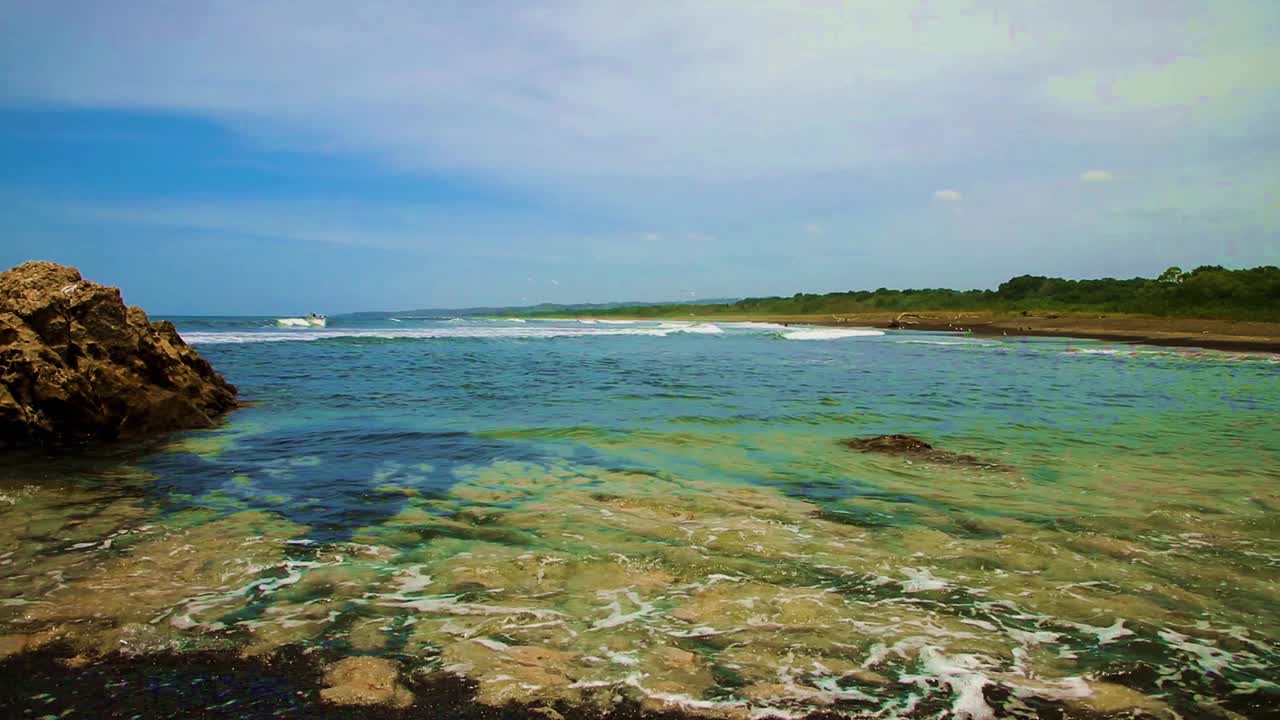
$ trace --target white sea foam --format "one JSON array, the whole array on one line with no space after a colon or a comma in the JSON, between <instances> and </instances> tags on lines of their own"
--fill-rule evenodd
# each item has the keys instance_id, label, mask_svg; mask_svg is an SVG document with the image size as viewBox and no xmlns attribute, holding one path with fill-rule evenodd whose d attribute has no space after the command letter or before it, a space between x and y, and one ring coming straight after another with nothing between
<instances>
[{"instance_id":1,"label":"white sea foam","mask_svg":"<svg viewBox=\"0 0 1280 720\"><path fill-rule=\"evenodd\" d=\"M788 326L776 323L747 321L738 322L720 323L724 326L734 329L782 330L789 330Z\"/></svg>"},{"instance_id":2,"label":"white sea foam","mask_svg":"<svg viewBox=\"0 0 1280 720\"><path fill-rule=\"evenodd\" d=\"M639 336L664 337L675 331L656 328L612 328L544 327L454 326L448 327L401 329L396 328L378 329L362 329L352 328L289 332L247 332L241 333L189 332L182 335L183 339L190 344L239 344L250 343L330 340L343 338L366 339L496 338L501 339L527 339L569 337L614 336Z\"/></svg>"},{"instance_id":3,"label":"white sea foam","mask_svg":"<svg viewBox=\"0 0 1280 720\"><path fill-rule=\"evenodd\" d=\"M699 334L722 334L723 330L717 325L710 323L689 324L674 330L676 332Z\"/></svg>"},{"instance_id":4,"label":"white sea foam","mask_svg":"<svg viewBox=\"0 0 1280 720\"><path fill-rule=\"evenodd\" d=\"M831 340L855 337L861 337L880 336L885 335L883 331L870 329L838 328L822 327L824 328L804 328L782 333L782 337L789 340Z\"/></svg>"}]
</instances>

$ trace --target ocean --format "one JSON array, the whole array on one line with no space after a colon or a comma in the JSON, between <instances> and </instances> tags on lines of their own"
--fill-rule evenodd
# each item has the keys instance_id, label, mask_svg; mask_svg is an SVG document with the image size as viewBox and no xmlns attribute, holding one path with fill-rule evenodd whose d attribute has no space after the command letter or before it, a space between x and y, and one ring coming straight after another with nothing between
<instances>
[{"instance_id":1,"label":"ocean","mask_svg":"<svg viewBox=\"0 0 1280 720\"><path fill-rule=\"evenodd\" d=\"M1275 356L1121 345L1092 341L713 322L556 321L405 316L376 322L332 318L325 329L280 326L276 318L174 318L183 337L235 385L248 404L220 427L133 446L15 456L0 472L0 650L49 644L90 661L104 652L139 658L219 651L253 659L289 651L392 659L407 688L444 676L462 679L476 706L631 707L729 717L801 717L814 710L840 717L1095 717L1138 710L1156 717L1274 717L1280 692L1280 360ZM103 680L91 696L65 684L73 672L47 663L0 694L14 715L48 716L163 697L175 713L227 701L229 717L315 717L314 689L259 679L235 684L212 700L191 671L131 669L128 682ZM938 452L902 456L857 452L842 441L896 432L922 437Z\"/></svg>"}]
</instances>

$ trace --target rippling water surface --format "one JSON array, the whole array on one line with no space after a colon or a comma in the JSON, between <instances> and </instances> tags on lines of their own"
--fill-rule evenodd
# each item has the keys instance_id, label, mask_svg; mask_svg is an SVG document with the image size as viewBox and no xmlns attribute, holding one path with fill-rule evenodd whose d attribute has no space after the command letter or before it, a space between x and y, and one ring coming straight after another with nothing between
<instances>
[{"instance_id":1,"label":"rippling water surface","mask_svg":"<svg viewBox=\"0 0 1280 720\"><path fill-rule=\"evenodd\" d=\"M280 328L270 320L183 318L180 331L253 402L221 428L110 454L21 458L0 470L0 655L60 642L86 663L103 654L232 647L246 657L299 647L396 659L404 676L449 672L476 682L479 702L605 707L620 701L727 717L801 716L815 708L853 717L1028 717L1139 712L1159 717L1266 717L1280 699L1280 368L1275 357L1109 345L1095 342L777 327L764 324L554 322L404 318L376 323L333 320L325 330ZM985 463L950 463L854 452L840 439L907 432Z\"/></svg>"}]
</instances>

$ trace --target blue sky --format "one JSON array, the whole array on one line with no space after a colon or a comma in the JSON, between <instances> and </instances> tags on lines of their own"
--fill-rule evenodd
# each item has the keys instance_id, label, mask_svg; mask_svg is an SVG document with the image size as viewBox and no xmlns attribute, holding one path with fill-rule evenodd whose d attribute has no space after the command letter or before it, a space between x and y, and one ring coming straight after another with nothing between
<instances>
[{"instance_id":1,"label":"blue sky","mask_svg":"<svg viewBox=\"0 0 1280 720\"><path fill-rule=\"evenodd\" d=\"M888 286L988 287L1019 273L1088 276L1155 274L1166 266L1280 264L1280 16L1275 2L727 2L353 3L86 2L68 6L0 0L0 266L37 258L71 263L155 313L264 313L779 294Z\"/></svg>"}]
</instances>

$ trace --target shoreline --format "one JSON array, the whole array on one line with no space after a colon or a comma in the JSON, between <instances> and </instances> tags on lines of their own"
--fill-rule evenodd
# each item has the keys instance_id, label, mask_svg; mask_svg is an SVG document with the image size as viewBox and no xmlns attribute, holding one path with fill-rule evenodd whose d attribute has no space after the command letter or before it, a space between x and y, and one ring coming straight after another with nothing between
<instances>
[{"instance_id":1,"label":"shoreline","mask_svg":"<svg viewBox=\"0 0 1280 720\"><path fill-rule=\"evenodd\" d=\"M989 312L922 312L916 313L870 313L803 315L784 315L721 313L693 314L682 316L613 315L609 316L581 315L557 317L573 319L715 322L761 322L838 327L869 327L878 329L968 333L988 337L1055 337L1098 340L1121 343L1243 352L1280 353L1280 323L1132 315L1038 314L1003 315Z\"/></svg>"}]
</instances>

